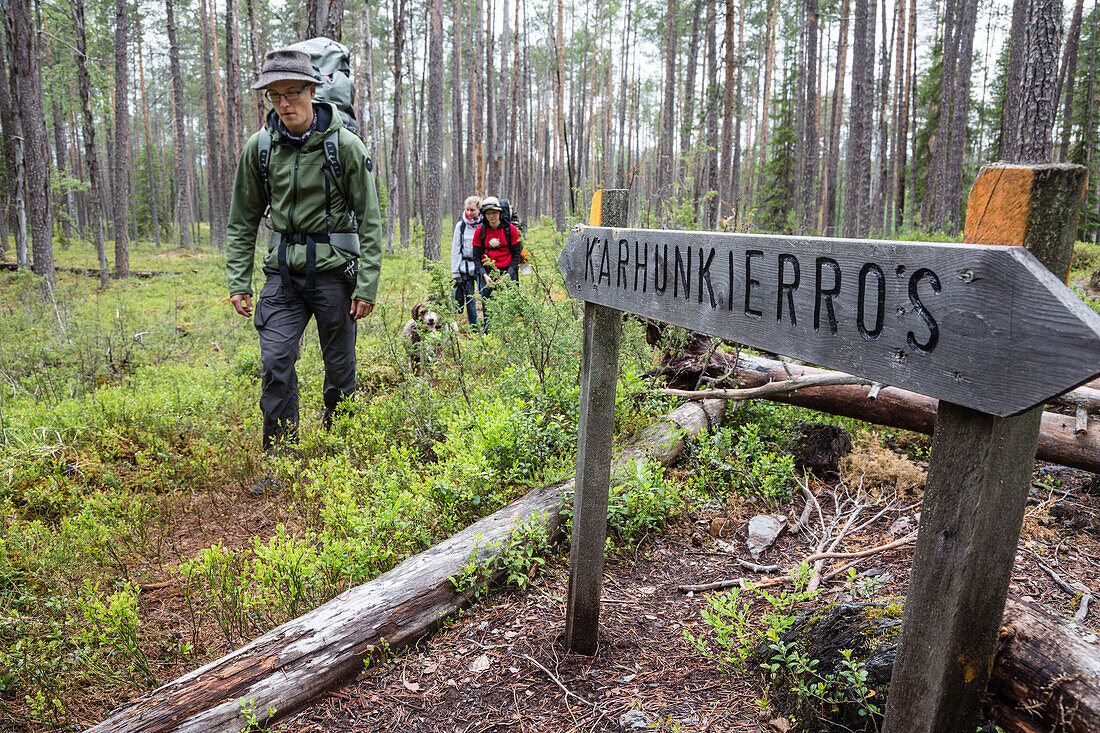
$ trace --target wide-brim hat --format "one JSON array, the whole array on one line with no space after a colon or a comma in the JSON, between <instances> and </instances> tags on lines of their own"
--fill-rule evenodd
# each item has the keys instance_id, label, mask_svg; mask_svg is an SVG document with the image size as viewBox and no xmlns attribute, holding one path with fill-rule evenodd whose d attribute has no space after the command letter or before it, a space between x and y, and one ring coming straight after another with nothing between
<instances>
[{"instance_id":1,"label":"wide-brim hat","mask_svg":"<svg viewBox=\"0 0 1100 733\"><path fill-rule=\"evenodd\" d=\"M481 200L480 207L481 211L489 211L493 210L498 211L503 211L503 207L497 197L491 196L487 196Z\"/></svg>"},{"instance_id":2,"label":"wide-brim hat","mask_svg":"<svg viewBox=\"0 0 1100 733\"><path fill-rule=\"evenodd\" d=\"M314 69L309 55L302 51L288 47L272 50L265 55L264 64L258 79L251 87L255 90L263 89L272 84L283 81L299 81L316 84L322 84L322 79Z\"/></svg>"}]
</instances>

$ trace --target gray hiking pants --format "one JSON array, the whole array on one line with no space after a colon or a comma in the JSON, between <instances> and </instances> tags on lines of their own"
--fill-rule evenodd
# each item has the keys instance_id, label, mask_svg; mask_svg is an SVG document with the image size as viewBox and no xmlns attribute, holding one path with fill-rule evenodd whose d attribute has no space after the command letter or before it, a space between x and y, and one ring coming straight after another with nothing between
<instances>
[{"instance_id":1,"label":"gray hiking pants","mask_svg":"<svg viewBox=\"0 0 1100 733\"><path fill-rule=\"evenodd\" d=\"M295 440L299 418L298 379L296 369L300 340L311 316L316 318L325 371L323 390L325 408L324 419L326 426L340 401L352 395L355 389L355 365L356 324L349 313L354 282L346 278L340 268L317 273L315 289L307 292L304 273L289 273L290 283L285 285L278 270L264 269L267 276L254 313L254 323L260 338L262 369L262 390L260 405L263 415L263 447L268 452L279 437Z\"/></svg>"}]
</instances>

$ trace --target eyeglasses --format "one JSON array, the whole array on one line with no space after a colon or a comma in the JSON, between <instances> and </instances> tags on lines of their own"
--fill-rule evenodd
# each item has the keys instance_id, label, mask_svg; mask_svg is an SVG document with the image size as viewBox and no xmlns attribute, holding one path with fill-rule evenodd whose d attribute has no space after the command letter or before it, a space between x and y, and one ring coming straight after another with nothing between
<instances>
[{"instance_id":1,"label":"eyeglasses","mask_svg":"<svg viewBox=\"0 0 1100 733\"><path fill-rule=\"evenodd\" d=\"M264 96L272 105L277 104L280 100L284 99L289 102L297 100L303 91L311 85L307 84L298 90L281 94L270 90L265 91Z\"/></svg>"}]
</instances>

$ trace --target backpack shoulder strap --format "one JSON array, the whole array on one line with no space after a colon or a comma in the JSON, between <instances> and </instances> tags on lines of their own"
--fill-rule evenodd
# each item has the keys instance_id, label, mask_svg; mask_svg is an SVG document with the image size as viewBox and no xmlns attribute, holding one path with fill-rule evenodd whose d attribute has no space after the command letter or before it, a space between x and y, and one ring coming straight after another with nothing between
<instances>
[{"instance_id":1,"label":"backpack shoulder strap","mask_svg":"<svg viewBox=\"0 0 1100 733\"><path fill-rule=\"evenodd\" d=\"M326 164L333 175L337 179L342 176L343 171L339 156L339 128L325 136L322 145Z\"/></svg>"},{"instance_id":2,"label":"backpack shoulder strap","mask_svg":"<svg viewBox=\"0 0 1100 733\"><path fill-rule=\"evenodd\" d=\"M265 186L269 187L269 177L270 157L272 145L272 138L270 133L265 125L259 130L258 137L258 165L260 174Z\"/></svg>"}]
</instances>

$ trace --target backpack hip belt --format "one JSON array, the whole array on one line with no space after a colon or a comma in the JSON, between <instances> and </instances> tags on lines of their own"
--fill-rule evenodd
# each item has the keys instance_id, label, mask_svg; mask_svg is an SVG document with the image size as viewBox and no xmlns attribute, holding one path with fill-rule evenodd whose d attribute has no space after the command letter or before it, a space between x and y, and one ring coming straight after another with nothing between
<instances>
[{"instance_id":1,"label":"backpack hip belt","mask_svg":"<svg viewBox=\"0 0 1100 733\"><path fill-rule=\"evenodd\" d=\"M355 256L358 257L358 235L351 233L318 234L304 233L286 233L272 232L269 243L269 251L278 247L278 263L281 280L286 285L291 283L286 253L287 244L306 244L306 291L313 291L316 286L317 271L316 266L316 246L318 242L327 243L344 251L350 251L338 243L354 239L355 251Z\"/></svg>"}]
</instances>

